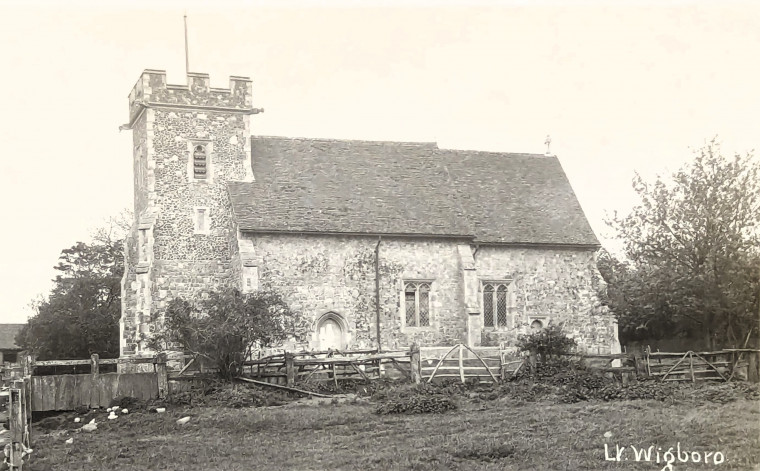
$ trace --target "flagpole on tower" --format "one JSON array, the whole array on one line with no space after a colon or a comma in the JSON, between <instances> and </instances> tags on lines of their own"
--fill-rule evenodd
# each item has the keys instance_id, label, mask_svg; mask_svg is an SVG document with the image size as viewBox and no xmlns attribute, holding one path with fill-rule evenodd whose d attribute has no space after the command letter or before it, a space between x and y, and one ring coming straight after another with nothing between
<instances>
[{"instance_id":1,"label":"flagpole on tower","mask_svg":"<svg viewBox=\"0 0 760 471\"><path fill-rule=\"evenodd\" d=\"M184 18L184 32L185 46L186 70L186 74L189 74L189 59L188 46L187 25L187 16L185 11Z\"/></svg>"}]
</instances>

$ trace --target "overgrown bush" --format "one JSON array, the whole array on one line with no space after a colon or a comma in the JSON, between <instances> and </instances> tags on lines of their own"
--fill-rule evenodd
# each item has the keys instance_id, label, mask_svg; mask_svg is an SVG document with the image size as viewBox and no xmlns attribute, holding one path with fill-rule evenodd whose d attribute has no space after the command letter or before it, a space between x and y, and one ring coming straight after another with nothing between
<instances>
[{"instance_id":1,"label":"overgrown bush","mask_svg":"<svg viewBox=\"0 0 760 471\"><path fill-rule=\"evenodd\" d=\"M531 334L518 336L517 347L524 352L533 352L539 355L540 359L544 360L562 355L569 354L576 345L576 341L565 334L560 326L556 325L552 325Z\"/></svg>"},{"instance_id":2,"label":"overgrown bush","mask_svg":"<svg viewBox=\"0 0 760 471\"><path fill-rule=\"evenodd\" d=\"M658 381L643 381L628 385L610 384L596 390L590 391L586 394L591 398L605 401L620 400L650 399L663 401L669 399L673 399L679 396L679 386L671 383L665 383ZM569 394L564 397L562 402L577 402L572 395Z\"/></svg>"},{"instance_id":3,"label":"overgrown bush","mask_svg":"<svg viewBox=\"0 0 760 471\"><path fill-rule=\"evenodd\" d=\"M290 338L300 338L305 331L305 321L303 317L291 310L279 294L271 291L259 291L245 295L235 288L223 291L210 293L206 299L187 300L177 297L169 303L163 319L156 320L156 332L149 341L155 350L171 350L177 343L186 350L212 360L218 369L220 377L229 381L242 373L243 362L254 347L267 347Z\"/></svg>"},{"instance_id":4,"label":"overgrown bush","mask_svg":"<svg viewBox=\"0 0 760 471\"><path fill-rule=\"evenodd\" d=\"M296 398L285 392L263 389L256 386L250 386L243 384L217 384L205 387L174 393L167 398L167 404L178 406L203 407L220 407L237 408L270 406L283 405Z\"/></svg>"},{"instance_id":5,"label":"overgrown bush","mask_svg":"<svg viewBox=\"0 0 760 471\"><path fill-rule=\"evenodd\" d=\"M389 400L377 407L376 413L381 415L392 414L410 414L433 413L440 413L457 409L457 405L452 398L441 395L428 395L421 393L406 397Z\"/></svg>"}]
</instances>

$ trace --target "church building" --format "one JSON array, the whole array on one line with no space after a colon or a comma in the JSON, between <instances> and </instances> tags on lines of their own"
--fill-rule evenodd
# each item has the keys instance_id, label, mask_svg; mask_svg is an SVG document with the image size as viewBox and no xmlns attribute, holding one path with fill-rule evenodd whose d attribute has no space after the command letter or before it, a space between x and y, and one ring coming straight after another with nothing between
<instances>
[{"instance_id":1,"label":"church building","mask_svg":"<svg viewBox=\"0 0 760 471\"><path fill-rule=\"evenodd\" d=\"M594 259L600 246L557 158L553 155L449 150L427 142L386 142L258 136L255 131L259 110L253 106L251 81L244 77L230 77L229 89L211 88L207 74L189 73L187 85L167 85L165 71L145 70L129 95L129 122L122 127L133 130L135 223L125 245L125 272L122 285L121 356L152 355L146 344L152 324L173 297L192 299L217 288L236 287L245 292L263 289L277 289L293 310L303 313L311 322L310 338L299 349L405 349L412 345L514 345L518 335L552 324L561 324L582 350L609 353L617 344L617 324L597 294L604 287Z\"/></svg>"}]
</instances>

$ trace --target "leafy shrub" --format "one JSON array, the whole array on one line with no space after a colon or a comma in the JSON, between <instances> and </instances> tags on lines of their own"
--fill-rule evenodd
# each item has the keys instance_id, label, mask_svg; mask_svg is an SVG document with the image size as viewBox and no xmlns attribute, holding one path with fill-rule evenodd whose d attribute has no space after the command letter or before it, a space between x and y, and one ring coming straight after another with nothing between
<instances>
[{"instance_id":1,"label":"leafy shrub","mask_svg":"<svg viewBox=\"0 0 760 471\"><path fill-rule=\"evenodd\" d=\"M524 352L534 352L544 359L561 355L569 354L576 345L576 341L566 335L558 325L552 325L531 334L518 336L517 347Z\"/></svg>"},{"instance_id":2,"label":"leafy shrub","mask_svg":"<svg viewBox=\"0 0 760 471\"><path fill-rule=\"evenodd\" d=\"M671 383L665 383L657 381L643 381L636 383L624 386L617 384L611 384L599 389L593 393L593 398L605 401L620 400L649 399L662 401L673 398L677 395L679 387Z\"/></svg>"},{"instance_id":3,"label":"leafy shrub","mask_svg":"<svg viewBox=\"0 0 760 471\"><path fill-rule=\"evenodd\" d=\"M535 402L553 397L557 394L557 387L547 384L528 381L522 381L520 382L510 382L500 385L498 390L486 395L485 399L493 400L502 397L508 397L517 400L527 402Z\"/></svg>"},{"instance_id":4,"label":"leafy shrub","mask_svg":"<svg viewBox=\"0 0 760 471\"><path fill-rule=\"evenodd\" d=\"M225 384L220 383L202 388L198 388L171 394L166 401L170 405L197 407L199 406L236 408L270 406L285 404L293 399L288 393L271 390L265 390L256 386L251 386L240 384Z\"/></svg>"},{"instance_id":5,"label":"leafy shrub","mask_svg":"<svg viewBox=\"0 0 760 471\"><path fill-rule=\"evenodd\" d=\"M380 415L395 414L410 414L433 413L440 413L457 409L457 405L452 398L441 395L428 395L422 393L411 396L389 400L378 407L375 412Z\"/></svg>"}]
</instances>

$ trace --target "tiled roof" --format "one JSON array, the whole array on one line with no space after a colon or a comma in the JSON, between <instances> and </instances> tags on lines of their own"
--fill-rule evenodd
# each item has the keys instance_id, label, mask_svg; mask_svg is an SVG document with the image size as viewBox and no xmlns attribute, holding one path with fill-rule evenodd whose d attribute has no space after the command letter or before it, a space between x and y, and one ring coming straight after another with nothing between
<instances>
[{"instance_id":1,"label":"tiled roof","mask_svg":"<svg viewBox=\"0 0 760 471\"><path fill-rule=\"evenodd\" d=\"M495 153L439 149L435 143L407 143L308 139L273 137L253 137L252 144L254 182L229 182L228 188L238 226L241 231L271 231L426 235L467 237L483 243L498 243L598 245L597 240L556 157L540 155Z\"/></svg>"},{"instance_id":2,"label":"tiled roof","mask_svg":"<svg viewBox=\"0 0 760 471\"><path fill-rule=\"evenodd\" d=\"M21 348L15 344L15 335L27 324L0 324L0 350L18 350Z\"/></svg>"}]
</instances>

